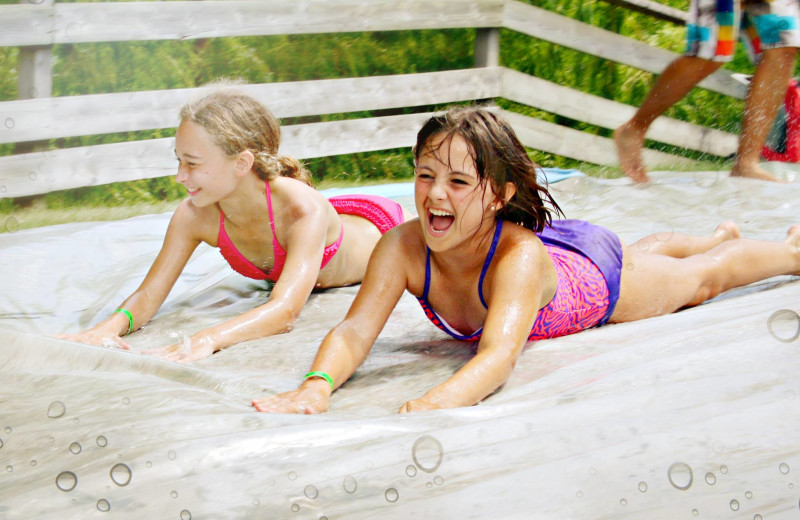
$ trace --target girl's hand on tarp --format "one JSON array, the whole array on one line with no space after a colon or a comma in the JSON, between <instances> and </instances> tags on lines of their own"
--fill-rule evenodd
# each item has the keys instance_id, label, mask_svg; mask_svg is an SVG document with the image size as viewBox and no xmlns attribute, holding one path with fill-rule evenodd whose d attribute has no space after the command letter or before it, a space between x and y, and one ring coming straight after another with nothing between
<instances>
[{"instance_id":1,"label":"girl's hand on tarp","mask_svg":"<svg viewBox=\"0 0 800 520\"><path fill-rule=\"evenodd\" d=\"M398 413L403 414L407 413L448 408L452 407L435 400L429 399L424 396L407 402L399 409Z\"/></svg>"},{"instance_id":2,"label":"girl's hand on tarp","mask_svg":"<svg viewBox=\"0 0 800 520\"><path fill-rule=\"evenodd\" d=\"M194 339L186 337L182 343L167 346L154 349L143 350L143 354L155 357L160 359L182 363L194 361L208 357L214 353L214 346L209 340L203 339Z\"/></svg>"},{"instance_id":3,"label":"girl's hand on tarp","mask_svg":"<svg viewBox=\"0 0 800 520\"><path fill-rule=\"evenodd\" d=\"M276 413L311 414L326 412L328 408L330 396L328 383L322 379L314 381L307 381L298 389L269 397L252 400L252 404L259 412Z\"/></svg>"},{"instance_id":4,"label":"girl's hand on tarp","mask_svg":"<svg viewBox=\"0 0 800 520\"><path fill-rule=\"evenodd\" d=\"M55 335L56 338L71 341L89 344L103 347L114 348L125 350L130 350L129 344L116 334L111 334L104 332L93 330L89 330L71 334L59 334Z\"/></svg>"}]
</instances>

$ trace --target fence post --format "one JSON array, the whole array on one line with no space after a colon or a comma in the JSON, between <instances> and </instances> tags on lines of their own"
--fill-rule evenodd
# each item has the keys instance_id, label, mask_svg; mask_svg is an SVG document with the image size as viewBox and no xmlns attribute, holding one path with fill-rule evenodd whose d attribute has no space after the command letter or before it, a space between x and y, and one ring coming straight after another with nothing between
<instances>
[{"instance_id":1,"label":"fence post","mask_svg":"<svg viewBox=\"0 0 800 520\"><path fill-rule=\"evenodd\" d=\"M499 65L500 31L498 28L479 28L476 32L474 61L475 59L475 67L491 67Z\"/></svg>"},{"instance_id":2,"label":"fence post","mask_svg":"<svg viewBox=\"0 0 800 520\"><path fill-rule=\"evenodd\" d=\"M27 99L52 97L52 45L43 46L23 46L19 48L17 69L18 73L18 99ZM15 143L14 153L27 153L46 149L46 142L30 142L28 143ZM20 0L20 3L39 5L44 8L51 8L55 0Z\"/></svg>"}]
</instances>

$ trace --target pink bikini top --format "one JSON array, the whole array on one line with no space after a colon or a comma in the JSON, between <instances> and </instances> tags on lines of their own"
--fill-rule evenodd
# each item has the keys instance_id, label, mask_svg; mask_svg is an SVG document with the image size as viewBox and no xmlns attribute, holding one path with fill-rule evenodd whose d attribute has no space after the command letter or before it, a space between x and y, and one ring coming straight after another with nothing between
<instances>
[{"instance_id":1,"label":"pink bikini top","mask_svg":"<svg viewBox=\"0 0 800 520\"><path fill-rule=\"evenodd\" d=\"M270 188L269 183L265 182L266 188L265 192L269 214L269 221L272 233L274 264L271 271L265 272L259 268L244 256L236 247L226 233L224 225L225 216L220 208L220 226L218 236L218 246L221 254L233 269L244 276L258 280L277 281L283 269L287 254L276 238ZM324 268L338 251L343 238L344 227L342 223L341 231L337 241L325 248L320 268Z\"/></svg>"}]
</instances>

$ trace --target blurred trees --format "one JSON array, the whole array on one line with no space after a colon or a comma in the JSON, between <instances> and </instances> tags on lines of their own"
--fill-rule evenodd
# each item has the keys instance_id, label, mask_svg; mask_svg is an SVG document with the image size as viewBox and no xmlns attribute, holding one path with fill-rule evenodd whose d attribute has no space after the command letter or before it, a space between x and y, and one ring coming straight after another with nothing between
<instances>
[{"instance_id":1,"label":"blurred trees","mask_svg":"<svg viewBox=\"0 0 800 520\"><path fill-rule=\"evenodd\" d=\"M409 31L225 38L184 41L123 42L59 45L53 47L53 96L66 96L99 93L196 87L222 77L243 79L250 83L260 83L410 73L468 68L473 66L475 30ZM575 89L637 106L651 88L655 75L502 29L501 34L501 64ZM679 53L684 47L684 28L596 0L524 0L534 5ZM318 181L356 181L408 178L413 173L409 149L313 159L306 162ZM184 192L170 177L73 190L47 196L48 206L81 204L110 205L181 198ZM669 116L736 133L741 119L742 102L696 88L688 97L670 110ZM148 131L53 140L48 145L54 148L172 136L174 128ZM0 48L0 100L16 99L16 48ZM607 136L610 131L498 99L499 104L547 120ZM534 159L546 166L571 167L571 160L535 152ZM752 68L741 50L728 68L748 73ZM362 113L303 118L302 122L371 116ZM663 0L674 7L686 10L689 0ZM390 112L427 111L443 107L415 107ZM13 146L0 146L0 154L12 153Z\"/></svg>"}]
</instances>

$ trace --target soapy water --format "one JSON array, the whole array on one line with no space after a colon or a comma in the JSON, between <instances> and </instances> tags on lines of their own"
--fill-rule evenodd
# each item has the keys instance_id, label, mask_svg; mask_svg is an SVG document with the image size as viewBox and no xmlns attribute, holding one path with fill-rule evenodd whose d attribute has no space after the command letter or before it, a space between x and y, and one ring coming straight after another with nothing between
<instances>
[{"instance_id":1,"label":"soapy water","mask_svg":"<svg viewBox=\"0 0 800 520\"><path fill-rule=\"evenodd\" d=\"M549 510L557 517L670 518L777 517L800 514L800 491L794 485L800 412L796 398L800 341L781 341L795 334L789 313L770 319L776 311L797 310L798 283L786 279L672 315L632 324L613 325L527 346L506 386L477 407L399 416L396 408L447 378L475 353L460 343L448 340L426 322L413 298L404 296L364 366L334 396L330 413L318 416L263 415L251 410L250 398L290 389L300 381L325 333L341 318L358 287L315 292L292 333L244 344L186 366L140 356L140 350L170 344L194 331L264 302L269 293L254 283L232 275L215 250L199 250L186 269L191 283L179 284L155 320L131 337L132 353L61 342L44 334L70 330L103 316L139 283L160 243L168 218L153 216L109 224L60 228L58 247L48 254L42 230L31 241L26 230L7 237L0 247L19 268L1 280L15 286L13 302L0 299L0 322L14 330L0 329L0 505L3 518L89 518L93 516L176 518L391 518L424 517L507 518ZM663 218L676 233L687 229L678 218L644 212L649 200L672 196L658 185L636 192L592 179L578 179L582 188L565 209L572 218L593 217L578 213L598 183L609 194L626 194L591 207L603 223L632 243L644 215L648 232ZM85 265L54 270L51 262L31 261L52 254L65 263L64 236L82 245ZM744 233L772 232L775 212L760 221L756 208ZM52 293L24 289L39 263ZM719 219L695 215L693 225L713 232ZM721 177L712 188L724 191L729 180Z\"/></svg>"}]
</instances>

